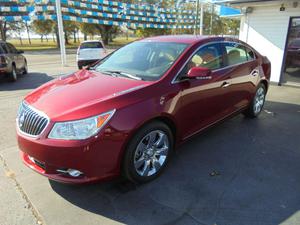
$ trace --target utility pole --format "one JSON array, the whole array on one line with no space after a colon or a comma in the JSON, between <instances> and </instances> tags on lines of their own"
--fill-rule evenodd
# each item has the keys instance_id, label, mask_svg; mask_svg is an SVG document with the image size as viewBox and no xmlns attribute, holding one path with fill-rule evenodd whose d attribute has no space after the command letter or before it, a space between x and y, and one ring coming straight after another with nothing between
<instances>
[{"instance_id":1,"label":"utility pole","mask_svg":"<svg viewBox=\"0 0 300 225\"><path fill-rule=\"evenodd\" d=\"M200 5L199 1L201 0L197 0L196 5L196 16L194 28L194 35L197 35L197 26L199 18L199 3Z\"/></svg>"},{"instance_id":2,"label":"utility pole","mask_svg":"<svg viewBox=\"0 0 300 225\"><path fill-rule=\"evenodd\" d=\"M201 2L200 5L200 35L203 35L203 21L204 9L203 2Z\"/></svg>"},{"instance_id":3,"label":"utility pole","mask_svg":"<svg viewBox=\"0 0 300 225\"><path fill-rule=\"evenodd\" d=\"M213 22L214 10L214 5L215 4L211 3L211 11L210 26L210 35L212 35L213 26Z\"/></svg>"},{"instance_id":4,"label":"utility pole","mask_svg":"<svg viewBox=\"0 0 300 225\"><path fill-rule=\"evenodd\" d=\"M64 37L63 22L61 8L61 2L60 0L56 0L56 8L57 20L58 30L60 46L61 60L63 66L66 66L66 56L65 41Z\"/></svg>"}]
</instances>

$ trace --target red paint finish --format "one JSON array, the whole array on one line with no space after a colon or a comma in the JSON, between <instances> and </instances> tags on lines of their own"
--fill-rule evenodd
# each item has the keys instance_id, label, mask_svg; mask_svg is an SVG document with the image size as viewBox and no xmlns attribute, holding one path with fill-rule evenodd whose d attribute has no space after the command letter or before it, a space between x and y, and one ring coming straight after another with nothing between
<instances>
[{"instance_id":1,"label":"red paint finish","mask_svg":"<svg viewBox=\"0 0 300 225\"><path fill-rule=\"evenodd\" d=\"M71 183L81 183L92 182L111 178L119 175L124 151L129 140L141 126L154 119L160 119L171 124L176 136L176 144L181 143L184 139L229 116L246 108L253 97L257 86L261 82L269 82L270 62L263 57L248 45L237 40L217 37L191 36L164 36L145 39L139 41L172 42L185 43L190 44L187 48L168 71L159 79L155 81L136 80L120 77L114 77L102 74L94 71L82 70L68 76L48 82L26 96L25 101L31 106L45 113L50 118L50 123L42 134L37 138L28 137L17 130L18 142L22 155L23 162L28 166L39 173L57 181ZM223 42L225 41L241 43L255 51L256 59L252 61L211 71L211 79L187 79L180 81L175 79L181 69L198 48L211 42ZM91 117L108 111L116 108L115 114L97 135L85 140L56 140L47 138L55 122L75 120ZM76 169L82 171L83 175L77 178L73 178L67 175L57 172L57 170L68 168ZM30 160L29 155L43 164L44 168Z\"/></svg>"}]
</instances>

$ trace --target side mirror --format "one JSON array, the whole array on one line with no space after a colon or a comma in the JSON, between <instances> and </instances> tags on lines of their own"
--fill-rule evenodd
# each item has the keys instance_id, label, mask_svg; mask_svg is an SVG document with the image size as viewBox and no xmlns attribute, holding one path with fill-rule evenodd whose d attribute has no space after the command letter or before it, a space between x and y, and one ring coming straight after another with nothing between
<instances>
[{"instance_id":1,"label":"side mirror","mask_svg":"<svg viewBox=\"0 0 300 225\"><path fill-rule=\"evenodd\" d=\"M22 50L17 50L18 55L19 54L23 54L25 52Z\"/></svg>"},{"instance_id":2,"label":"side mirror","mask_svg":"<svg viewBox=\"0 0 300 225\"><path fill-rule=\"evenodd\" d=\"M194 67L192 68L188 71L187 78L192 79L211 79L211 70L209 68L201 67Z\"/></svg>"}]
</instances>

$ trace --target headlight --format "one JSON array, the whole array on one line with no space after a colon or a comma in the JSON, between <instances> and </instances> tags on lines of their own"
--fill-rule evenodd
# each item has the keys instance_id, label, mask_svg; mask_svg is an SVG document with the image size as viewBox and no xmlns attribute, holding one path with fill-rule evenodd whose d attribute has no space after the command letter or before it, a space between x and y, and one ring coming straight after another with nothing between
<instances>
[{"instance_id":1,"label":"headlight","mask_svg":"<svg viewBox=\"0 0 300 225\"><path fill-rule=\"evenodd\" d=\"M112 110L112 111L107 112L97 116L92 117L85 119L73 121L55 123L55 124L50 133L48 137L49 138L54 139L75 140L81 140L86 139L96 134L110 119L113 115L115 111L116 110Z\"/></svg>"}]
</instances>

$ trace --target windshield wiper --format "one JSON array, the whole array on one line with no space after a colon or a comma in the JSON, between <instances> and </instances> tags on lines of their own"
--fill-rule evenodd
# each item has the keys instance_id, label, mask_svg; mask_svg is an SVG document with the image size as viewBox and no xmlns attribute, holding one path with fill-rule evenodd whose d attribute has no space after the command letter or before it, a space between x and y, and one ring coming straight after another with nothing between
<instances>
[{"instance_id":1,"label":"windshield wiper","mask_svg":"<svg viewBox=\"0 0 300 225\"><path fill-rule=\"evenodd\" d=\"M143 79L135 75L120 71L116 70L112 70L110 71L101 71L101 72L113 75L122 76L137 80L141 80Z\"/></svg>"}]
</instances>

